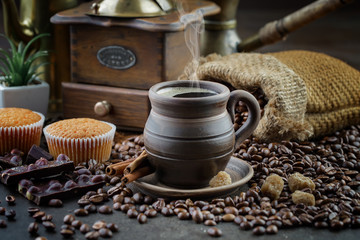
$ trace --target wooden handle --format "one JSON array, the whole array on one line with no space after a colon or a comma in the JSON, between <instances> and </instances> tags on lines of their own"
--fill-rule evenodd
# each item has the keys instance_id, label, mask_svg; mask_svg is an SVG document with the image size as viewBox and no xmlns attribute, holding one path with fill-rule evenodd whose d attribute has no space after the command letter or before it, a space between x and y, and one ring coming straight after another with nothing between
<instances>
[{"instance_id":1,"label":"wooden handle","mask_svg":"<svg viewBox=\"0 0 360 240\"><path fill-rule=\"evenodd\" d=\"M301 27L347 4L353 2L353 0L318 0L300 9L295 12L290 14L279 20L267 23L266 25L261 28L257 34L243 41L236 47L239 52L248 52L256 49L265 45L274 43L281 40L284 40L289 33L296 30Z\"/></svg>"}]
</instances>

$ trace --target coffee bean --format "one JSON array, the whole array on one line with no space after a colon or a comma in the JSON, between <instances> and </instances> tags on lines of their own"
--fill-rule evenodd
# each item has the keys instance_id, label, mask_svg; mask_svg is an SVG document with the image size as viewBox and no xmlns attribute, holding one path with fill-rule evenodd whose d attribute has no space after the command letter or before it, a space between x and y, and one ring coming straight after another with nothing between
<instances>
[{"instance_id":1,"label":"coffee bean","mask_svg":"<svg viewBox=\"0 0 360 240\"><path fill-rule=\"evenodd\" d=\"M77 202L80 207L81 207L91 204L90 200L88 199L79 199L78 202Z\"/></svg>"},{"instance_id":2,"label":"coffee bean","mask_svg":"<svg viewBox=\"0 0 360 240\"><path fill-rule=\"evenodd\" d=\"M138 211L142 213L143 213L150 208L149 207L147 204L142 204L141 206L140 204Z\"/></svg>"},{"instance_id":3,"label":"coffee bean","mask_svg":"<svg viewBox=\"0 0 360 240\"><path fill-rule=\"evenodd\" d=\"M75 217L76 216L85 216L89 215L89 212L86 210L81 208L79 209L74 210Z\"/></svg>"},{"instance_id":4,"label":"coffee bean","mask_svg":"<svg viewBox=\"0 0 360 240\"><path fill-rule=\"evenodd\" d=\"M344 227L344 223L342 221L336 220L332 220L330 223L330 229L336 231L340 230Z\"/></svg>"},{"instance_id":5,"label":"coffee bean","mask_svg":"<svg viewBox=\"0 0 360 240\"><path fill-rule=\"evenodd\" d=\"M6 202L10 205L15 205L15 197L11 195L7 195L5 198Z\"/></svg>"},{"instance_id":6,"label":"coffee bean","mask_svg":"<svg viewBox=\"0 0 360 240\"><path fill-rule=\"evenodd\" d=\"M63 202L59 199L52 199L48 202L48 206L55 207L61 207L63 206Z\"/></svg>"},{"instance_id":7,"label":"coffee bean","mask_svg":"<svg viewBox=\"0 0 360 240\"><path fill-rule=\"evenodd\" d=\"M138 222L141 224L143 224L147 222L147 216L143 213L139 213L137 217Z\"/></svg>"},{"instance_id":8,"label":"coffee bean","mask_svg":"<svg viewBox=\"0 0 360 240\"><path fill-rule=\"evenodd\" d=\"M121 178L117 176L113 176L115 177L112 177L110 181L110 185L114 185L113 186L120 182L121 180Z\"/></svg>"},{"instance_id":9,"label":"coffee bean","mask_svg":"<svg viewBox=\"0 0 360 240\"><path fill-rule=\"evenodd\" d=\"M100 235L99 232L95 231L90 231L92 232L89 232L85 234L85 238L88 240L96 240L98 239Z\"/></svg>"},{"instance_id":10,"label":"coffee bean","mask_svg":"<svg viewBox=\"0 0 360 240\"><path fill-rule=\"evenodd\" d=\"M6 216L8 220L14 220L16 215L16 211L12 209L8 210L5 211L5 216Z\"/></svg>"},{"instance_id":11,"label":"coffee bean","mask_svg":"<svg viewBox=\"0 0 360 240\"><path fill-rule=\"evenodd\" d=\"M257 218L251 221L251 222L254 227L259 226L264 226L266 223L264 220Z\"/></svg>"},{"instance_id":12,"label":"coffee bean","mask_svg":"<svg viewBox=\"0 0 360 240\"><path fill-rule=\"evenodd\" d=\"M137 218L138 214L137 210L134 208L132 208L127 211L127 216L130 218Z\"/></svg>"},{"instance_id":13,"label":"coffee bean","mask_svg":"<svg viewBox=\"0 0 360 240\"><path fill-rule=\"evenodd\" d=\"M266 229L262 226L258 226L253 229L253 234L256 235L264 235L266 231Z\"/></svg>"},{"instance_id":14,"label":"coffee bean","mask_svg":"<svg viewBox=\"0 0 360 240\"><path fill-rule=\"evenodd\" d=\"M100 205L98 212L102 214L112 214L112 208L110 206L106 205L102 205L101 207Z\"/></svg>"},{"instance_id":15,"label":"coffee bean","mask_svg":"<svg viewBox=\"0 0 360 240\"><path fill-rule=\"evenodd\" d=\"M82 224L79 229L81 233L85 234L86 233L90 231L91 231L91 229L89 225L87 224Z\"/></svg>"},{"instance_id":16,"label":"coffee bean","mask_svg":"<svg viewBox=\"0 0 360 240\"><path fill-rule=\"evenodd\" d=\"M81 226L82 225L84 224L79 220L74 220L73 222L72 220L71 226L75 227L73 228L79 229Z\"/></svg>"},{"instance_id":17,"label":"coffee bean","mask_svg":"<svg viewBox=\"0 0 360 240\"><path fill-rule=\"evenodd\" d=\"M122 206L120 202L115 202L113 205L113 209L119 211L121 210L121 206Z\"/></svg>"},{"instance_id":18,"label":"coffee bean","mask_svg":"<svg viewBox=\"0 0 360 240\"><path fill-rule=\"evenodd\" d=\"M115 223L107 223L106 226L106 228L110 229L112 232L118 232L119 228Z\"/></svg>"},{"instance_id":19,"label":"coffee bean","mask_svg":"<svg viewBox=\"0 0 360 240\"><path fill-rule=\"evenodd\" d=\"M239 226L240 226L240 229L245 230L249 230L253 228L253 224L251 222L245 221L246 222L241 222Z\"/></svg>"},{"instance_id":20,"label":"coffee bean","mask_svg":"<svg viewBox=\"0 0 360 240\"><path fill-rule=\"evenodd\" d=\"M119 194L115 195L113 197L113 202L116 203L116 202L123 203L124 199L124 196Z\"/></svg>"},{"instance_id":21,"label":"coffee bean","mask_svg":"<svg viewBox=\"0 0 360 240\"><path fill-rule=\"evenodd\" d=\"M73 231L77 230L72 226L67 224L63 224L60 228L61 229L67 229Z\"/></svg>"},{"instance_id":22,"label":"coffee bean","mask_svg":"<svg viewBox=\"0 0 360 240\"><path fill-rule=\"evenodd\" d=\"M71 225L71 224L75 219L75 217L73 215L69 214L68 214L64 216L63 221L65 224Z\"/></svg>"},{"instance_id":23,"label":"coffee bean","mask_svg":"<svg viewBox=\"0 0 360 240\"><path fill-rule=\"evenodd\" d=\"M7 208L1 207L0 208L0 215L5 215L6 209Z\"/></svg>"},{"instance_id":24,"label":"coffee bean","mask_svg":"<svg viewBox=\"0 0 360 240\"><path fill-rule=\"evenodd\" d=\"M203 216L204 220L214 220L215 219L215 215L212 215L214 214L207 212L209 213L204 213L203 211Z\"/></svg>"},{"instance_id":25,"label":"coffee bean","mask_svg":"<svg viewBox=\"0 0 360 240\"><path fill-rule=\"evenodd\" d=\"M153 200L151 196L146 195L145 197L144 195L144 201L142 201L146 204L152 204L153 202Z\"/></svg>"},{"instance_id":26,"label":"coffee bean","mask_svg":"<svg viewBox=\"0 0 360 240\"><path fill-rule=\"evenodd\" d=\"M223 234L221 230L216 227L212 227L207 230L208 235L210 235L212 237L219 237L223 235L221 234Z\"/></svg>"},{"instance_id":27,"label":"coffee bean","mask_svg":"<svg viewBox=\"0 0 360 240\"><path fill-rule=\"evenodd\" d=\"M243 216L239 215L240 216L237 216L234 218L234 222L239 225L243 222L245 221L246 223L247 219Z\"/></svg>"},{"instance_id":28,"label":"coffee bean","mask_svg":"<svg viewBox=\"0 0 360 240\"><path fill-rule=\"evenodd\" d=\"M69 238L74 235L74 231L67 229L61 229L60 232L65 238Z\"/></svg>"},{"instance_id":29,"label":"coffee bean","mask_svg":"<svg viewBox=\"0 0 360 240\"><path fill-rule=\"evenodd\" d=\"M328 227L328 223L323 221L317 221L314 223L314 227L317 228L327 228Z\"/></svg>"},{"instance_id":30,"label":"coffee bean","mask_svg":"<svg viewBox=\"0 0 360 240\"><path fill-rule=\"evenodd\" d=\"M211 212L211 213L215 215L219 215L223 213L225 211L223 209L219 207L216 207L212 209Z\"/></svg>"},{"instance_id":31,"label":"coffee bean","mask_svg":"<svg viewBox=\"0 0 360 240\"><path fill-rule=\"evenodd\" d=\"M170 216L174 215L174 213L172 209L167 207L165 207L161 209L161 213L162 215L167 217Z\"/></svg>"},{"instance_id":32,"label":"coffee bean","mask_svg":"<svg viewBox=\"0 0 360 240\"><path fill-rule=\"evenodd\" d=\"M98 230L100 236L104 238L111 238L112 236L113 235L111 230L106 228L101 228L100 230L99 228L99 232Z\"/></svg>"},{"instance_id":33,"label":"coffee bean","mask_svg":"<svg viewBox=\"0 0 360 240\"><path fill-rule=\"evenodd\" d=\"M155 209L157 211L161 211L162 208L165 207L166 204L164 199L159 198L159 199L152 204L153 209Z\"/></svg>"},{"instance_id":34,"label":"coffee bean","mask_svg":"<svg viewBox=\"0 0 360 240\"><path fill-rule=\"evenodd\" d=\"M36 220L39 221L41 221L41 220L46 214L46 213L42 211L39 211L35 213L31 216Z\"/></svg>"},{"instance_id":35,"label":"coffee bean","mask_svg":"<svg viewBox=\"0 0 360 240\"><path fill-rule=\"evenodd\" d=\"M50 221L43 221L42 224L45 228L47 231L54 231L56 227L54 223Z\"/></svg>"},{"instance_id":36,"label":"coffee bean","mask_svg":"<svg viewBox=\"0 0 360 240\"><path fill-rule=\"evenodd\" d=\"M94 195L89 198L89 201L94 204L99 204L103 202L104 200L103 196L102 196L98 194L99 195Z\"/></svg>"},{"instance_id":37,"label":"coffee bean","mask_svg":"<svg viewBox=\"0 0 360 240\"><path fill-rule=\"evenodd\" d=\"M178 213L177 216L179 220L186 220L190 219L190 213L189 213L186 211L182 211Z\"/></svg>"},{"instance_id":38,"label":"coffee bean","mask_svg":"<svg viewBox=\"0 0 360 240\"><path fill-rule=\"evenodd\" d=\"M28 228L28 232L31 234L35 235L38 231L38 223L34 222L33 222L29 224Z\"/></svg>"},{"instance_id":39,"label":"coffee bean","mask_svg":"<svg viewBox=\"0 0 360 240\"><path fill-rule=\"evenodd\" d=\"M5 220L1 219L0 220L0 228L6 228L7 226L7 224Z\"/></svg>"},{"instance_id":40,"label":"coffee bean","mask_svg":"<svg viewBox=\"0 0 360 240\"><path fill-rule=\"evenodd\" d=\"M135 199L135 203L139 204L143 203L144 199L144 197L141 193L137 192L139 193L135 193L133 196L134 201Z\"/></svg>"},{"instance_id":41,"label":"coffee bean","mask_svg":"<svg viewBox=\"0 0 360 240\"><path fill-rule=\"evenodd\" d=\"M241 207L238 212L239 212L240 215L244 215L248 214L248 212L252 209L250 207L244 206L245 207Z\"/></svg>"},{"instance_id":42,"label":"coffee bean","mask_svg":"<svg viewBox=\"0 0 360 240\"><path fill-rule=\"evenodd\" d=\"M84 209L88 211L88 213L96 213L97 212L97 208L94 204L90 204L85 206L84 205Z\"/></svg>"},{"instance_id":43,"label":"coffee bean","mask_svg":"<svg viewBox=\"0 0 360 240\"><path fill-rule=\"evenodd\" d=\"M218 224L213 220L206 220L204 223L204 225L209 226L214 226Z\"/></svg>"},{"instance_id":44,"label":"coffee bean","mask_svg":"<svg viewBox=\"0 0 360 240\"><path fill-rule=\"evenodd\" d=\"M44 216L41 218L41 221L52 221L53 217L53 216L49 214Z\"/></svg>"},{"instance_id":45,"label":"coffee bean","mask_svg":"<svg viewBox=\"0 0 360 240\"><path fill-rule=\"evenodd\" d=\"M120 210L125 213L128 213L126 212L130 209L132 209L136 207L132 204L124 204L120 206Z\"/></svg>"},{"instance_id":46,"label":"coffee bean","mask_svg":"<svg viewBox=\"0 0 360 240\"><path fill-rule=\"evenodd\" d=\"M40 208L36 207L28 207L28 212L31 216L35 213L40 211Z\"/></svg>"},{"instance_id":47,"label":"coffee bean","mask_svg":"<svg viewBox=\"0 0 360 240\"><path fill-rule=\"evenodd\" d=\"M193 221L195 221L197 223L202 223L203 221L203 215L201 211L200 210L196 210L191 214Z\"/></svg>"},{"instance_id":48,"label":"coffee bean","mask_svg":"<svg viewBox=\"0 0 360 240\"><path fill-rule=\"evenodd\" d=\"M231 222L234 221L235 217L235 215L230 213L223 215L223 221L227 222Z\"/></svg>"},{"instance_id":49,"label":"coffee bean","mask_svg":"<svg viewBox=\"0 0 360 240\"><path fill-rule=\"evenodd\" d=\"M236 216L239 215L238 209L232 206L228 207L225 207L224 209L224 213L226 214L230 213L228 214L232 214Z\"/></svg>"},{"instance_id":50,"label":"coffee bean","mask_svg":"<svg viewBox=\"0 0 360 240\"><path fill-rule=\"evenodd\" d=\"M269 225L268 227L267 225L266 232L266 233L270 234L274 234L278 233L278 227L275 225Z\"/></svg>"},{"instance_id":51,"label":"coffee bean","mask_svg":"<svg viewBox=\"0 0 360 240\"><path fill-rule=\"evenodd\" d=\"M107 223L101 220L98 221L97 221L93 224L92 228L95 230L98 230L102 228L105 228Z\"/></svg>"},{"instance_id":52,"label":"coffee bean","mask_svg":"<svg viewBox=\"0 0 360 240\"><path fill-rule=\"evenodd\" d=\"M134 205L135 204L135 200L131 197L127 196L128 197L124 197L123 203L126 204L130 204Z\"/></svg>"},{"instance_id":53,"label":"coffee bean","mask_svg":"<svg viewBox=\"0 0 360 240\"><path fill-rule=\"evenodd\" d=\"M144 212L144 213L148 218L152 218L157 216L157 211L154 209L149 209Z\"/></svg>"}]
</instances>

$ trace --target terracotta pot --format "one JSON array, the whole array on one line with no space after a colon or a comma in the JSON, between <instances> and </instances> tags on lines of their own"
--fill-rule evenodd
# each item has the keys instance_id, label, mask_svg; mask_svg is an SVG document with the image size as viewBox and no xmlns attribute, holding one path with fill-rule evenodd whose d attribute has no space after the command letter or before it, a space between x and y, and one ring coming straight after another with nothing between
<instances>
[{"instance_id":1,"label":"terracotta pot","mask_svg":"<svg viewBox=\"0 0 360 240\"><path fill-rule=\"evenodd\" d=\"M233 153L235 143L239 144L248 137L255 130L260 118L260 108L255 98L247 92L240 90L236 90L231 93L227 87L218 83L206 81L199 81L199 87L202 92L207 90L207 93L189 93L186 88L193 88L193 82L186 80L160 82L149 89L149 96L152 108L144 129L144 138L145 148L148 153L150 162L156 169L156 175L160 182L170 186L181 188L196 188L207 186L211 178L224 169ZM247 122L235 133L233 127L234 109L238 101L245 102L249 110L249 116ZM182 89L181 93L176 95L175 90L166 91L169 89ZM165 92L172 93L177 96L168 96ZM227 108L232 110L228 113Z\"/></svg>"}]
</instances>

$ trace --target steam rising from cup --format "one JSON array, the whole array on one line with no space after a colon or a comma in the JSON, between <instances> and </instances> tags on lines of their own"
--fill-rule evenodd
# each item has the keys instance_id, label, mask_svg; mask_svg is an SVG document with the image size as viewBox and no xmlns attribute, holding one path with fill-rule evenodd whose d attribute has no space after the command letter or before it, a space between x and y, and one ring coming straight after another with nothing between
<instances>
[{"instance_id":1,"label":"steam rising from cup","mask_svg":"<svg viewBox=\"0 0 360 240\"><path fill-rule=\"evenodd\" d=\"M192 56L191 67L187 67L184 71L192 71L188 75L190 80L199 80L196 71L199 66L200 58L200 37L202 30L203 32L204 24L203 12L200 8L191 14L184 14L186 13L184 9L181 1L176 1L178 11L180 15L180 22L185 26L184 35L186 45L190 52Z\"/></svg>"}]
</instances>

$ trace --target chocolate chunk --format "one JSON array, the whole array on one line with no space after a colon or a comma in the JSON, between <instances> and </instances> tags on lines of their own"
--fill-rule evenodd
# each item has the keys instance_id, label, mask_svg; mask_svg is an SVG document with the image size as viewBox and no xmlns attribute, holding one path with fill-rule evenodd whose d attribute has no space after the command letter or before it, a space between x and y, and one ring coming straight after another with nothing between
<instances>
[{"instance_id":1,"label":"chocolate chunk","mask_svg":"<svg viewBox=\"0 0 360 240\"><path fill-rule=\"evenodd\" d=\"M43 158L49 161L53 160L54 159L52 155L43 149L38 146L34 144L29 151L25 161L26 165L27 164L35 163L38 159Z\"/></svg>"},{"instance_id":2,"label":"chocolate chunk","mask_svg":"<svg viewBox=\"0 0 360 240\"><path fill-rule=\"evenodd\" d=\"M105 180L93 182L93 178L96 176L81 175L73 179L68 176L60 176L51 180L43 181L45 180L32 181L25 179L21 180L18 185L18 191L29 200L32 201L38 205L43 204L48 204L51 199L64 199L72 197L76 195L84 194L89 191L97 189L101 187L105 184Z\"/></svg>"},{"instance_id":3,"label":"chocolate chunk","mask_svg":"<svg viewBox=\"0 0 360 240\"><path fill-rule=\"evenodd\" d=\"M49 161L43 158L39 158L36 162L32 164L15 167L2 171L0 175L1 182L8 185L17 184L20 180L25 179L29 179L33 178L37 179L41 178L60 174L62 172L68 172L74 170L74 165L72 161Z\"/></svg>"},{"instance_id":4,"label":"chocolate chunk","mask_svg":"<svg viewBox=\"0 0 360 240\"><path fill-rule=\"evenodd\" d=\"M0 156L0 166L5 169L15 167L22 165L22 155L24 154L20 151L16 149L14 149L9 153L5 154L5 156Z\"/></svg>"}]
</instances>

